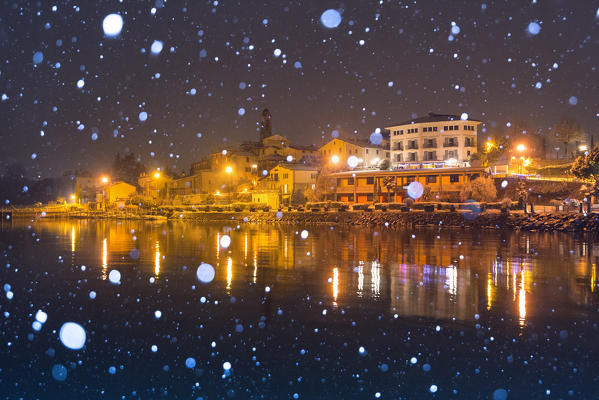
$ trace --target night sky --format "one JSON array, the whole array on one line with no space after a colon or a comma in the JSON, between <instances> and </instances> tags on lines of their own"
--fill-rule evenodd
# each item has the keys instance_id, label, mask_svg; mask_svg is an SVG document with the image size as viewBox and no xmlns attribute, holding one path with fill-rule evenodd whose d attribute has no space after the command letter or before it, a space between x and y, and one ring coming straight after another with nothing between
<instances>
[{"instance_id":1,"label":"night sky","mask_svg":"<svg viewBox=\"0 0 599 400\"><path fill-rule=\"evenodd\" d=\"M79 1L31 2L2 0L0 11L0 118L1 164L21 163L30 175L57 176L68 170L107 171L116 152L134 151L148 167L170 167L180 171L223 144L258 139L257 126L261 110L268 106L273 116L273 132L286 136L295 144L323 144L336 129L343 137L356 133L365 139L377 128L431 112L459 114L463 112L484 121L487 134L517 119L546 134L563 114L576 118L590 134L599 130L599 106L597 66L599 62L599 1L486 1L310 1L286 3L282 1ZM112 12L122 15L124 25L119 35L111 39L103 33L103 19ZM326 9L338 9L343 20L336 28L326 28L320 18ZM161 52L155 55L150 50L155 40L164 43ZM140 122L140 112L147 112L147 120Z\"/></svg>"}]
</instances>

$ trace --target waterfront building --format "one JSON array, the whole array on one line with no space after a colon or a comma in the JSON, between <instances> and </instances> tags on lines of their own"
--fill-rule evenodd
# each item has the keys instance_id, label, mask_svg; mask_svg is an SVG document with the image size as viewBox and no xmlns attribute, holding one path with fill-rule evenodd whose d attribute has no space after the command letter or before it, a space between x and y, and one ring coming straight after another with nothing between
<instances>
[{"instance_id":1,"label":"waterfront building","mask_svg":"<svg viewBox=\"0 0 599 400\"><path fill-rule=\"evenodd\" d=\"M413 119L384 127L390 134L391 167L395 169L410 168L443 167L460 167L469 166L470 157L477 152L477 133L482 122L474 119L469 119L467 115L463 115L464 119L459 116L429 113L428 116Z\"/></svg>"},{"instance_id":2,"label":"waterfront building","mask_svg":"<svg viewBox=\"0 0 599 400\"><path fill-rule=\"evenodd\" d=\"M485 168L467 167L469 168L457 167L455 168L435 168L412 169L389 171L349 171L333 173L328 176L333 186L326 186L325 198L329 200L353 203L386 202L402 202L407 196L407 186L412 182L419 182L425 187L429 187L431 195L438 201L458 201L459 193L465 184L488 172Z\"/></svg>"},{"instance_id":3,"label":"waterfront building","mask_svg":"<svg viewBox=\"0 0 599 400\"><path fill-rule=\"evenodd\" d=\"M319 170L315 167L299 164L281 164L271 169L266 177L261 180L260 185L260 189L273 190L277 192L283 204L287 204L304 201L304 194L306 189L314 189Z\"/></svg>"},{"instance_id":4,"label":"waterfront building","mask_svg":"<svg viewBox=\"0 0 599 400\"><path fill-rule=\"evenodd\" d=\"M173 180L169 176L159 171L155 171L151 173L144 173L139 176L138 181L138 185L140 188L142 195L151 197L157 199L162 199L166 198L167 194L167 188L169 184Z\"/></svg>"},{"instance_id":5,"label":"waterfront building","mask_svg":"<svg viewBox=\"0 0 599 400\"><path fill-rule=\"evenodd\" d=\"M385 161L390 159L389 143L385 138L380 145L373 145L370 141L362 139L348 139L334 138L320 148L319 153L322 165L332 169L342 170L344 169L355 168L364 169L362 168L378 169ZM351 163L350 157L353 156L357 158L355 165L347 165Z\"/></svg>"},{"instance_id":6,"label":"waterfront building","mask_svg":"<svg viewBox=\"0 0 599 400\"><path fill-rule=\"evenodd\" d=\"M225 170L199 170L193 175L184 176L171 180L167 186L168 198L174 200L179 200L183 201L186 197L197 195L214 194L218 191L224 191L226 188L226 182L229 177Z\"/></svg>"},{"instance_id":7,"label":"waterfront building","mask_svg":"<svg viewBox=\"0 0 599 400\"><path fill-rule=\"evenodd\" d=\"M109 203L116 203L123 202L123 203L127 200L137 192L137 188L135 186L122 181L117 181L106 186L104 190L106 201Z\"/></svg>"}]
</instances>

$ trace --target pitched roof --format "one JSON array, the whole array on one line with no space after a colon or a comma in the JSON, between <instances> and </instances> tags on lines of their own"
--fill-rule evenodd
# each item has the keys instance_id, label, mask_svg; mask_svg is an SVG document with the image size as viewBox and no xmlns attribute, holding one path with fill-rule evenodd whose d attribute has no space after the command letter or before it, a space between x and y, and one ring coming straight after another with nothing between
<instances>
[{"instance_id":1,"label":"pitched roof","mask_svg":"<svg viewBox=\"0 0 599 400\"><path fill-rule=\"evenodd\" d=\"M447 121L461 121L461 117L456 115L442 114L430 113L426 116L422 117L418 117L410 120L395 124L389 124L388 127L414 124L423 123L442 122ZM469 118L465 121L474 122L481 122L481 121Z\"/></svg>"},{"instance_id":2,"label":"pitched roof","mask_svg":"<svg viewBox=\"0 0 599 400\"><path fill-rule=\"evenodd\" d=\"M335 140L339 140L348 143L363 147L373 148L386 149L386 147L381 145L376 145L372 143L369 139L366 139L358 137L338 137L332 139L326 143L322 146L320 147L323 147L328 144Z\"/></svg>"},{"instance_id":3,"label":"pitched roof","mask_svg":"<svg viewBox=\"0 0 599 400\"><path fill-rule=\"evenodd\" d=\"M316 171L318 167L302 164L294 164L288 163L290 164L279 164L272 169L279 167L291 170L312 170Z\"/></svg>"}]
</instances>

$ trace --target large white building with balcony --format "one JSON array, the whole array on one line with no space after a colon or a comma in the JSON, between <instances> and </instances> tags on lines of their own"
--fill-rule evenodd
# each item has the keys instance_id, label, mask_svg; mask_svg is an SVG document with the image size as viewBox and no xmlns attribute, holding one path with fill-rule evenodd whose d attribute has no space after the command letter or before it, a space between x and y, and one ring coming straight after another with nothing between
<instances>
[{"instance_id":1,"label":"large white building with balcony","mask_svg":"<svg viewBox=\"0 0 599 400\"><path fill-rule=\"evenodd\" d=\"M471 155L477 152L477 134L481 121L470 119L461 119L460 116L429 113L428 116L417 118L397 124L384 127L390 134L390 141L391 165L393 169L410 168L440 167L447 166L467 166Z\"/></svg>"}]
</instances>

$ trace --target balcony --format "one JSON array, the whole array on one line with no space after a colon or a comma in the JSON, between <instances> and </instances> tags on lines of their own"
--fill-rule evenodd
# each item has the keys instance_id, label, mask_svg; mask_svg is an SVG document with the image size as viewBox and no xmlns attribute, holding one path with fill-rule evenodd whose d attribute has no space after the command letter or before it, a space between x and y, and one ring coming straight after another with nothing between
<instances>
[{"instance_id":1,"label":"balcony","mask_svg":"<svg viewBox=\"0 0 599 400\"><path fill-rule=\"evenodd\" d=\"M404 149L403 144L399 143L396 143L391 150L396 151L403 151Z\"/></svg>"},{"instance_id":2,"label":"balcony","mask_svg":"<svg viewBox=\"0 0 599 400\"><path fill-rule=\"evenodd\" d=\"M437 143L435 142L425 142L423 145L423 147L424 149L437 148Z\"/></svg>"},{"instance_id":3,"label":"balcony","mask_svg":"<svg viewBox=\"0 0 599 400\"><path fill-rule=\"evenodd\" d=\"M451 141L447 142L444 142L443 147L458 147L458 145L457 141Z\"/></svg>"},{"instance_id":4,"label":"balcony","mask_svg":"<svg viewBox=\"0 0 599 400\"><path fill-rule=\"evenodd\" d=\"M414 142L409 142L411 143L408 143L407 149L409 150L413 150L418 149L418 144Z\"/></svg>"}]
</instances>

